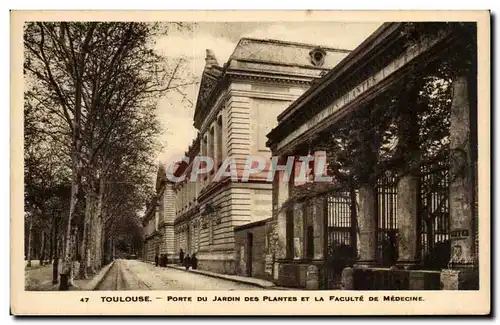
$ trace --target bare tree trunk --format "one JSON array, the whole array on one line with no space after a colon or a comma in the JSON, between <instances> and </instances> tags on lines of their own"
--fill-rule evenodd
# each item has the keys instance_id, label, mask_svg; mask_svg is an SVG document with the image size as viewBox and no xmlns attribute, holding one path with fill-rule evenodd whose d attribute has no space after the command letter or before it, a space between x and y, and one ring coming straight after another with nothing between
<instances>
[{"instance_id":1,"label":"bare tree trunk","mask_svg":"<svg viewBox=\"0 0 500 325\"><path fill-rule=\"evenodd\" d=\"M30 267L32 266L32 261L31 263L32 255L31 253L32 249L32 238L33 220L33 216L30 216L29 219L28 239L27 252L27 266Z\"/></svg>"},{"instance_id":2,"label":"bare tree trunk","mask_svg":"<svg viewBox=\"0 0 500 325\"><path fill-rule=\"evenodd\" d=\"M72 239L71 241L72 233L72 223L73 217L78 200L79 187L78 166L78 162L77 153L73 151L73 173L72 178L71 193L70 208L67 223L65 241L64 252L64 256L62 262L62 270L61 279L60 283L59 290L69 290L69 279L71 271L72 265Z\"/></svg>"},{"instance_id":3,"label":"bare tree trunk","mask_svg":"<svg viewBox=\"0 0 500 325\"><path fill-rule=\"evenodd\" d=\"M70 259L71 261L71 265L69 277L69 284L70 286L74 286L74 279L77 268L76 267L76 259L78 243L78 228L74 228L72 232L71 239L71 248L72 246Z\"/></svg>"},{"instance_id":4,"label":"bare tree trunk","mask_svg":"<svg viewBox=\"0 0 500 325\"><path fill-rule=\"evenodd\" d=\"M102 219L103 211L104 185L104 177L101 176L99 179L99 190L97 200L97 204L94 219L95 234L94 243L95 241L93 266L95 270L99 269L102 265L102 237L103 217Z\"/></svg>"},{"instance_id":5,"label":"bare tree trunk","mask_svg":"<svg viewBox=\"0 0 500 325\"><path fill-rule=\"evenodd\" d=\"M87 194L86 202L85 213L83 225L82 240L81 238L80 249L81 255L80 262L79 277L82 279L87 279L87 258L88 260L87 253L87 241L89 229L88 220L90 212L90 205L89 201L91 200L89 196Z\"/></svg>"},{"instance_id":6,"label":"bare tree trunk","mask_svg":"<svg viewBox=\"0 0 500 325\"><path fill-rule=\"evenodd\" d=\"M95 267L97 244L97 230L98 226L97 221L98 217L96 204L97 205L96 199L97 199L95 193L92 193L93 196L91 213L90 218L90 229L89 233L90 241L88 247L88 256L89 260L88 271L90 274L94 274L96 270Z\"/></svg>"},{"instance_id":7,"label":"bare tree trunk","mask_svg":"<svg viewBox=\"0 0 500 325\"><path fill-rule=\"evenodd\" d=\"M52 276L52 283L57 285L58 281L58 270L59 262L58 241L57 220L56 216L53 216L53 232L52 237L53 235L52 242L52 246L51 244L52 252L51 256L53 260L52 263L53 267Z\"/></svg>"},{"instance_id":8,"label":"bare tree trunk","mask_svg":"<svg viewBox=\"0 0 500 325\"><path fill-rule=\"evenodd\" d=\"M50 231L48 235L48 243L49 247L48 252L48 263L51 264L53 263L54 249L54 227L55 229L54 221L51 226Z\"/></svg>"},{"instance_id":9,"label":"bare tree trunk","mask_svg":"<svg viewBox=\"0 0 500 325\"><path fill-rule=\"evenodd\" d=\"M42 266L44 265L45 251L45 231L43 230L41 230L40 237L41 244L40 246L41 248L39 254L39 262L40 266Z\"/></svg>"},{"instance_id":10,"label":"bare tree trunk","mask_svg":"<svg viewBox=\"0 0 500 325\"><path fill-rule=\"evenodd\" d=\"M104 231L102 223L103 223L103 218L101 217L100 242L100 267L103 267L105 263L104 264L105 250L105 242Z\"/></svg>"},{"instance_id":11,"label":"bare tree trunk","mask_svg":"<svg viewBox=\"0 0 500 325\"><path fill-rule=\"evenodd\" d=\"M81 134L81 120L82 98L82 89L83 83L82 78L85 62L86 49L93 35L96 25L94 24L87 32L82 45L84 51L79 56L78 61L74 59L75 85L74 118L72 125L72 149L71 156L72 176L71 195L70 206L67 223L66 242L61 279L59 290L68 290L68 276L70 276L72 271L72 263L71 258L72 252L71 233L73 217L78 200L78 196L80 187L80 176L82 167L82 161L80 157L82 145Z\"/></svg>"}]
</instances>

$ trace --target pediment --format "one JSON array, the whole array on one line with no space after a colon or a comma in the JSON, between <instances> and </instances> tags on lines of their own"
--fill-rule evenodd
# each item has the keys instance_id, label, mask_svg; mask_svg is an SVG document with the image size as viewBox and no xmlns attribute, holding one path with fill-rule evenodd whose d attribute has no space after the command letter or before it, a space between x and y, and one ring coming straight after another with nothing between
<instances>
[{"instance_id":1,"label":"pediment","mask_svg":"<svg viewBox=\"0 0 500 325\"><path fill-rule=\"evenodd\" d=\"M195 115L196 117L202 111L206 104L211 94L215 88L222 74L221 68L216 66L212 66L211 68L204 70L201 81L196 104Z\"/></svg>"}]
</instances>

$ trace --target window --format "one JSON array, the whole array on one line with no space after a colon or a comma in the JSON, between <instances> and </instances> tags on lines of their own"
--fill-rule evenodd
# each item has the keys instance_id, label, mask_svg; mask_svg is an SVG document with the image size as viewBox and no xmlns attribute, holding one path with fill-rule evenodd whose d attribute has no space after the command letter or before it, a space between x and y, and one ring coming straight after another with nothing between
<instances>
[{"instance_id":1,"label":"window","mask_svg":"<svg viewBox=\"0 0 500 325\"><path fill-rule=\"evenodd\" d=\"M218 168L222 163L223 158L222 157L222 136L223 132L222 127L222 116L219 116L217 120L217 129L216 127L217 133L216 135L217 139L217 151L215 159L216 159L216 167L218 170Z\"/></svg>"},{"instance_id":2,"label":"window","mask_svg":"<svg viewBox=\"0 0 500 325\"><path fill-rule=\"evenodd\" d=\"M214 149L215 145L214 136L214 127L212 126L211 130L210 128L209 139L209 149L208 156L210 156L213 160L214 158Z\"/></svg>"},{"instance_id":3,"label":"window","mask_svg":"<svg viewBox=\"0 0 500 325\"><path fill-rule=\"evenodd\" d=\"M202 148L202 156L207 157L208 153L208 141L207 136L205 136L203 137ZM205 185L204 181L206 178L206 174L204 175L202 175L200 181L202 181L202 187ZM204 166L199 166L202 167Z\"/></svg>"},{"instance_id":4,"label":"window","mask_svg":"<svg viewBox=\"0 0 500 325\"><path fill-rule=\"evenodd\" d=\"M305 250L306 248L305 255L306 259L314 259L314 222L313 218L314 208L314 201L308 201L305 206L305 213L304 217L305 227Z\"/></svg>"}]
</instances>

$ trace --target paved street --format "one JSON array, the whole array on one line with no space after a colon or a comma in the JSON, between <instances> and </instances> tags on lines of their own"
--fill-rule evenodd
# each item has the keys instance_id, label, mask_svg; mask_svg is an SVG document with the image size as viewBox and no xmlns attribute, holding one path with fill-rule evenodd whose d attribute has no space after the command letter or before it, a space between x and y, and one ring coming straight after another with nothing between
<instances>
[{"instance_id":1,"label":"paved street","mask_svg":"<svg viewBox=\"0 0 500 325\"><path fill-rule=\"evenodd\" d=\"M197 274L187 271L170 268L166 268L156 267L150 264L135 260L116 260L114 264L96 290L263 290L259 287Z\"/></svg>"}]
</instances>

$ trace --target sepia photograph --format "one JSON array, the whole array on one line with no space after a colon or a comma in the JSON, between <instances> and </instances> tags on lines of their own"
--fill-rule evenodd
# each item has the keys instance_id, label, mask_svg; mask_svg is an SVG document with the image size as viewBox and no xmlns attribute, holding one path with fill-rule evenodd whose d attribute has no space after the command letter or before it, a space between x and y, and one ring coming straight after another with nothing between
<instances>
[{"instance_id":1,"label":"sepia photograph","mask_svg":"<svg viewBox=\"0 0 500 325\"><path fill-rule=\"evenodd\" d=\"M17 89L19 101L10 110L19 112L19 143L11 145L19 152L19 192L24 195L16 217L25 216L11 240L14 255L25 263L15 272L25 282L21 291L55 293L62 300L67 291L79 291L75 304L93 299L96 303L139 303L153 299L167 303L251 301L245 291L262 291L256 302L297 301L297 294L324 294L331 303L364 301L370 293L387 292L379 300L406 303L431 302L422 292L488 293L490 289L490 224L489 203L489 124L489 79L484 83L477 72L481 63L484 79L489 77L489 12L478 12L469 19L379 19L360 19L352 11L348 19L334 19L280 20L175 19L171 12L167 19L77 19L27 19L19 22L20 85ZM487 24L482 36L488 47L479 49L478 16ZM84 292L103 291L95 299ZM489 297L482 305L489 311ZM479 56L485 50L487 63ZM197 299L188 295L196 290Z\"/></svg>"}]
</instances>

